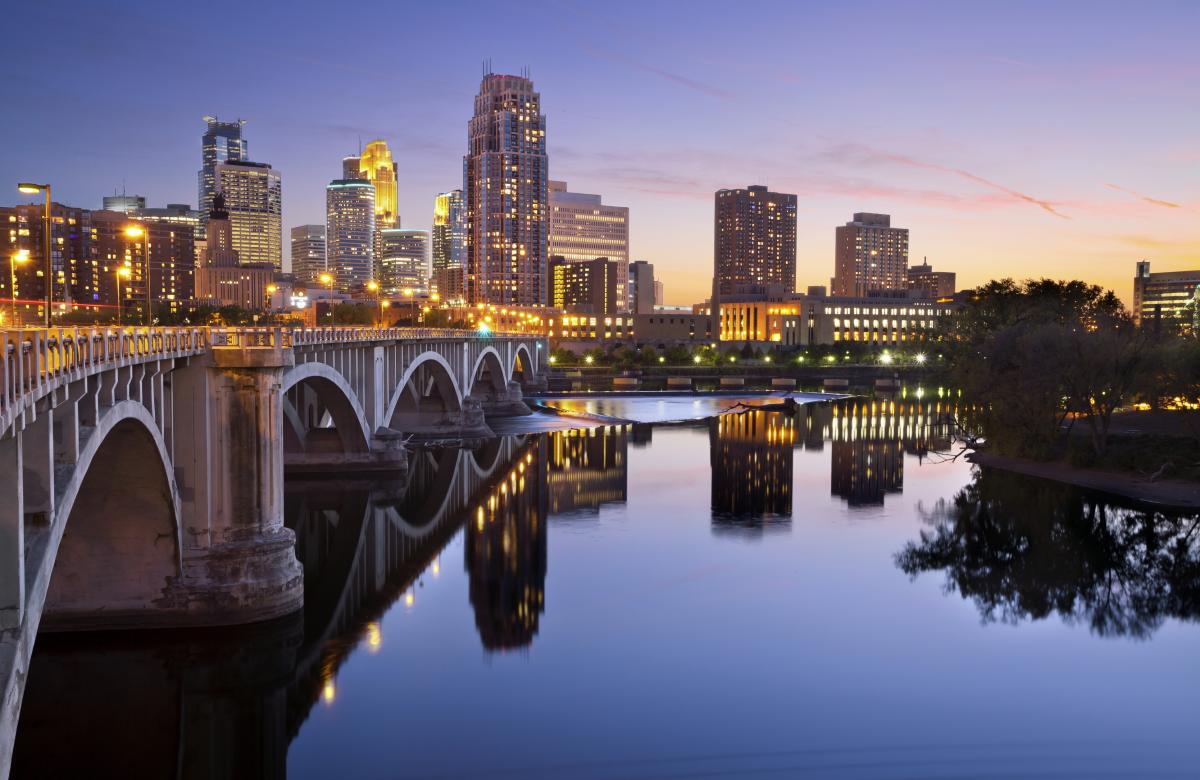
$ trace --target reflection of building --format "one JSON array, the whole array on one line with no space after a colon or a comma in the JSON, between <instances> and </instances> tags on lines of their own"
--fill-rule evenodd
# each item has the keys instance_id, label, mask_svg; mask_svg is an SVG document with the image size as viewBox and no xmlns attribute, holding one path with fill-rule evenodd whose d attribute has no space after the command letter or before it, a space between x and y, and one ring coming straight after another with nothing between
<instances>
[{"instance_id":1,"label":"reflection of building","mask_svg":"<svg viewBox=\"0 0 1200 780\"><path fill-rule=\"evenodd\" d=\"M929 451L945 451L950 447L951 409L940 402L851 401L833 406L832 418L828 420L828 435L832 442L831 493L853 505L882 505L886 494L900 492L903 485L905 453L921 458Z\"/></svg>"},{"instance_id":2,"label":"reflection of building","mask_svg":"<svg viewBox=\"0 0 1200 780\"><path fill-rule=\"evenodd\" d=\"M835 275L832 281L832 293L836 296L863 296L874 290L899 290L907 288L909 236L907 229L891 227L889 214L854 213L852 221L835 229Z\"/></svg>"},{"instance_id":3,"label":"reflection of building","mask_svg":"<svg viewBox=\"0 0 1200 780\"><path fill-rule=\"evenodd\" d=\"M756 520L773 517L791 517L792 510L793 447L796 441L796 431L792 417L781 413L755 411L720 415L710 421L711 503L714 520Z\"/></svg>"},{"instance_id":4,"label":"reflection of building","mask_svg":"<svg viewBox=\"0 0 1200 780\"><path fill-rule=\"evenodd\" d=\"M546 152L546 120L541 113L540 98L529 78L489 73L483 77L468 128L469 148L464 160L464 194L467 225L466 298L469 303L489 303L505 306L545 306L548 300L548 160Z\"/></svg>"},{"instance_id":5,"label":"reflection of building","mask_svg":"<svg viewBox=\"0 0 1200 780\"><path fill-rule=\"evenodd\" d=\"M513 649L529 645L537 633L539 617L544 610L544 591L547 568L547 488L545 477L546 439L541 437L528 460L521 460L468 517L465 547L465 567L469 576L469 594L482 644L489 650Z\"/></svg>"},{"instance_id":6,"label":"reflection of building","mask_svg":"<svg viewBox=\"0 0 1200 780\"><path fill-rule=\"evenodd\" d=\"M627 432L624 426L563 431L550 434L547 468L549 511L554 514L583 510L597 511L602 504L613 502L625 503L627 494Z\"/></svg>"},{"instance_id":7,"label":"reflection of building","mask_svg":"<svg viewBox=\"0 0 1200 780\"><path fill-rule=\"evenodd\" d=\"M567 262L590 261L594 258L605 257L615 264L615 283L619 303L614 302L614 311L628 311L629 223L628 207L604 205L600 195L569 192L565 181L549 181L550 210L549 245L548 252L551 258L560 257Z\"/></svg>"},{"instance_id":8,"label":"reflection of building","mask_svg":"<svg viewBox=\"0 0 1200 780\"><path fill-rule=\"evenodd\" d=\"M1151 273L1149 260L1138 261L1133 290L1133 315L1137 323L1149 327L1166 327L1173 330L1183 325L1190 325L1193 318L1192 308L1200 282L1200 270Z\"/></svg>"}]
</instances>

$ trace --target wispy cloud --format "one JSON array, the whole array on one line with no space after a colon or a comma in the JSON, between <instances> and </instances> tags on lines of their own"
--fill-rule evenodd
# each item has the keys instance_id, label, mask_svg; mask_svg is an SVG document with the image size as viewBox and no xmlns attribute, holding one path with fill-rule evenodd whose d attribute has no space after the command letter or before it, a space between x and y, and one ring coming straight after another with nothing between
<instances>
[{"instance_id":1,"label":"wispy cloud","mask_svg":"<svg viewBox=\"0 0 1200 780\"><path fill-rule=\"evenodd\" d=\"M886 162L926 170L937 171L951 174L1001 193L1011 199L1026 202L1036 206L1056 217L1063 219L1071 218L1055 208L1055 203L1012 188L961 168L921 160L905 155L878 150L859 144L845 144L832 148L826 156L844 161L855 160L862 162Z\"/></svg>"},{"instance_id":2,"label":"wispy cloud","mask_svg":"<svg viewBox=\"0 0 1200 780\"><path fill-rule=\"evenodd\" d=\"M1131 189L1127 188L1111 183L1104 183L1107 188L1133 196L1145 202L1155 205L1173 209L1181 208L1181 204L1176 203L1152 197Z\"/></svg>"},{"instance_id":3,"label":"wispy cloud","mask_svg":"<svg viewBox=\"0 0 1200 780\"><path fill-rule=\"evenodd\" d=\"M735 93L691 78L667 71L652 65L636 60L621 53L598 49L583 43L580 48L594 58L606 60L623 64L655 75L663 79L708 96L723 100L731 100L737 97Z\"/></svg>"}]
</instances>

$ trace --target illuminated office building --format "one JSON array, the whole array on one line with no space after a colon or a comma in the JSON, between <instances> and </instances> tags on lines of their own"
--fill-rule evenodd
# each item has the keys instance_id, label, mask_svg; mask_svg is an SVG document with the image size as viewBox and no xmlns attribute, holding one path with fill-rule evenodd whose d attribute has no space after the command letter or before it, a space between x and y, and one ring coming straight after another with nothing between
<instances>
[{"instance_id":1,"label":"illuminated office building","mask_svg":"<svg viewBox=\"0 0 1200 780\"><path fill-rule=\"evenodd\" d=\"M374 277L375 267L374 249L376 237L374 186L365 179L336 179L327 186L327 212L326 235L328 268L334 277L336 288L344 293L361 289Z\"/></svg>"},{"instance_id":2,"label":"illuminated office building","mask_svg":"<svg viewBox=\"0 0 1200 780\"><path fill-rule=\"evenodd\" d=\"M212 116L205 116L206 130L202 137L202 166L198 174L199 195L198 200L198 209L201 214L201 232L198 238L204 239L208 216L213 204L213 199L219 188L216 173L216 166L221 163L248 160L248 144L242 133L245 121L240 119L230 122L223 122Z\"/></svg>"},{"instance_id":3,"label":"illuminated office building","mask_svg":"<svg viewBox=\"0 0 1200 780\"><path fill-rule=\"evenodd\" d=\"M1200 270L1165 272L1150 272L1150 260L1137 261L1133 292L1133 314L1135 321L1142 326L1173 331L1184 327L1196 329L1196 316L1194 305L1200 286Z\"/></svg>"},{"instance_id":4,"label":"illuminated office building","mask_svg":"<svg viewBox=\"0 0 1200 780\"><path fill-rule=\"evenodd\" d=\"M550 257L561 257L568 262L588 261L598 257L605 257L616 264L617 311L629 311L629 211L627 207L604 205L600 195L569 192L565 181L549 181L550 219L548 249Z\"/></svg>"},{"instance_id":5,"label":"illuminated office building","mask_svg":"<svg viewBox=\"0 0 1200 780\"><path fill-rule=\"evenodd\" d=\"M384 293L392 296L404 294L422 294L427 290L428 278L429 232L422 230L395 228L385 228L379 231L381 252L380 263L381 272L378 281Z\"/></svg>"},{"instance_id":6,"label":"illuminated office building","mask_svg":"<svg viewBox=\"0 0 1200 780\"><path fill-rule=\"evenodd\" d=\"M13 311L8 300L14 297L18 300L17 319L26 323L41 322L44 315L41 301L45 300L44 206L39 203L0 208L0 249L4 263L0 267L0 288L5 305L4 323ZM94 257L90 227L92 211L51 203L51 273L54 301L80 304L105 302L102 276ZM23 252L27 253L28 261L16 264L13 257ZM11 289L14 274L16 279L16 290Z\"/></svg>"},{"instance_id":7,"label":"illuminated office building","mask_svg":"<svg viewBox=\"0 0 1200 780\"><path fill-rule=\"evenodd\" d=\"M103 210L124 213L133 213L145 208L146 201L144 196L123 194L121 195L104 196L102 200Z\"/></svg>"},{"instance_id":8,"label":"illuminated office building","mask_svg":"<svg viewBox=\"0 0 1200 780\"><path fill-rule=\"evenodd\" d=\"M920 265L912 266L907 269L907 288L922 297L937 299L952 297L955 293L956 281L956 272L942 271L934 271L927 261Z\"/></svg>"},{"instance_id":9,"label":"illuminated office building","mask_svg":"<svg viewBox=\"0 0 1200 780\"><path fill-rule=\"evenodd\" d=\"M399 226L397 187L398 170L387 143L381 139L369 142L359 158L359 167L356 177L365 179L371 182L375 189L375 218L377 229L393 228Z\"/></svg>"},{"instance_id":10,"label":"illuminated office building","mask_svg":"<svg viewBox=\"0 0 1200 780\"><path fill-rule=\"evenodd\" d=\"M296 282L309 283L317 282L321 274L326 272L327 266L326 257L326 225L302 225L291 228L291 270Z\"/></svg>"},{"instance_id":11,"label":"illuminated office building","mask_svg":"<svg viewBox=\"0 0 1200 780\"><path fill-rule=\"evenodd\" d=\"M443 301L462 300L466 295L463 281L466 237L465 213L462 189L438 194L436 199L432 232L432 290L438 293Z\"/></svg>"},{"instance_id":12,"label":"illuminated office building","mask_svg":"<svg viewBox=\"0 0 1200 780\"><path fill-rule=\"evenodd\" d=\"M779 285L787 294L795 291L797 195L772 192L763 186L752 186L745 189L723 189L715 192L714 249L714 286L719 300L744 285Z\"/></svg>"},{"instance_id":13,"label":"illuminated office building","mask_svg":"<svg viewBox=\"0 0 1200 780\"><path fill-rule=\"evenodd\" d=\"M548 160L546 152L546 120L541 113L540 98L529 78L489 73L483 77L468 127L469 148L464 160L464 194L467 224L466 299L472 303L481 302L502 305L541 306L548 302Z\"/></svg>"},{"instance_id":14,"label":"illuminated office building","mask_svg":"<svg viewBox=\"0 0 1200 780\"><path fill-rule=\"evenodd\" d=\"M244 161L219 162L214 169L218 191L223 195L231 226L233 247L239 254L242 264L270 264L277 270L282 270L282 227L281 184L280 174L268 164Z\"/></svg>"},{"instance_id":15,"label":"illuminated office building","mask_svg":"<svg viewBox=\"0 0 1200 780\"><path fill-rule=\"evenodd\" d=\"M603 257L585 261L570 262L558 257L552 257L550 268L552 293L551 304L554 308L568 309L575 313L604 314L615 314L624 302L618 290L618 272L617 263Z\"/></svg>"},{"instance_id":16,"label":"illuminated office building","mask_svg":"<svg viewBox=\"0 0 1200 780\"><path fill-rule=\"evenodd\" d=\"M870 291L885 290L903 290L908 288L908 268L909 234L907 229L891 227L889 214L854 213L852 221L835 229L835 275L832 280L832 294L836 296L866 296Z\"/></svg>"},{"instance_id":17,"label":"illuminated office building","mask_svg":"<svg viewBox=\"0 0 1200 780\"><path fill-rule=\"evenodd\" d=\"M630 303L630 310L636 314L652 314L656 304L661 304L661 284L654 279L654 265L645 261L635 261L629 265L628 278L628 296Z\"/></svg>"},{"instance_id":18,"label":"illuminated office building","mask_svg":"<svg viewBox=\"0 0 1200 780\"><path fill-rule=\"evenodd\" d=\"M196 299L200 302L220 306L237 306L251 310L265 308L268 294L267 289L274 281L275 267L268 263L245 263L234 246L234 229L229 212L225 208L224 199L219 192L209 213L207 240L202 262L196 270Z\"/></svg>"}]
</instances>

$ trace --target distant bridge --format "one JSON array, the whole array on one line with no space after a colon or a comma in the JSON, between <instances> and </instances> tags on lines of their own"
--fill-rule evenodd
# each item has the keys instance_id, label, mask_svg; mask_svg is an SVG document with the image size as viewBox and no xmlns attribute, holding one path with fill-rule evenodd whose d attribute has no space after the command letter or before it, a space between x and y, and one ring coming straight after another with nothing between
<instances>
[{"instance_id":1,"label":"distant bridge","mask_svg":"<svg viewBox=\"0 0 1200 780\"><path fill-rule=\"evenodd\" d=\"M283 524L283 471L400 469L406 466L401 437L466 438L488 436L485 416L523 413L522 390L540 385L545 343L531 336L430 329L140 328L0 330L0 711L0 777L6 776L27 668L39 626L63 630L128 626L233 624L272 618L300 608L303 576L294 551L294 535Z\"/></svg>"}]
</instances>

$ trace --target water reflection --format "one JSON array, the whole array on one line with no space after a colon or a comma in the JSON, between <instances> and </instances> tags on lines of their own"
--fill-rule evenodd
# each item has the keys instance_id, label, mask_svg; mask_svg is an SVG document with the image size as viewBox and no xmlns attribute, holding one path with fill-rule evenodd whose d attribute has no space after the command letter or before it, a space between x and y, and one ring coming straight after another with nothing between
<instances>
[{"instance_id":1,"label":"water reflection","mask_svg":"<svg viewBox=\"0 0 1200 780\"><path fill-rule=\"evenodd\" d=\"M923 572L944 571L948 587L974 602L985 622L1015 623L1058 615L1068 623L1084 623L1100 636L1150 637L1167 618L1200 619L1200 515L1183 515L1120 506L1062 484L984 469L949 503L940 503L926 518L932 530L924 530L895 557L898 566L914 578Z\"/></svg>"},{"instance_id":2,"label":"water reflection","mask_svg":"<svg viewBox=\"0 0 1200 780\"><path fill-rule=\"evenodd\" d=\"M723 415L712 419L709 424L711 472L711 504L713 520L719 529L724 524L742 525L792 517L793 450L797 441L795 421L789 414L754 410Z\"/></svg>"},{"instance_id":3,"label":"water reflection","mask_svg":"<svg viewBox=\"0 0 1200 780\"><path fill-rule=\"evenodd\" d=\"M627 496L627 467L629 428L633 429L635 440L642 435L638 430L650 428L642 425L622 426L558 432L550 435L546 464L549 493L549 511L554 514L577 512L596 513L604 503L625 503Z\"/></svg>"}]
</instances>

